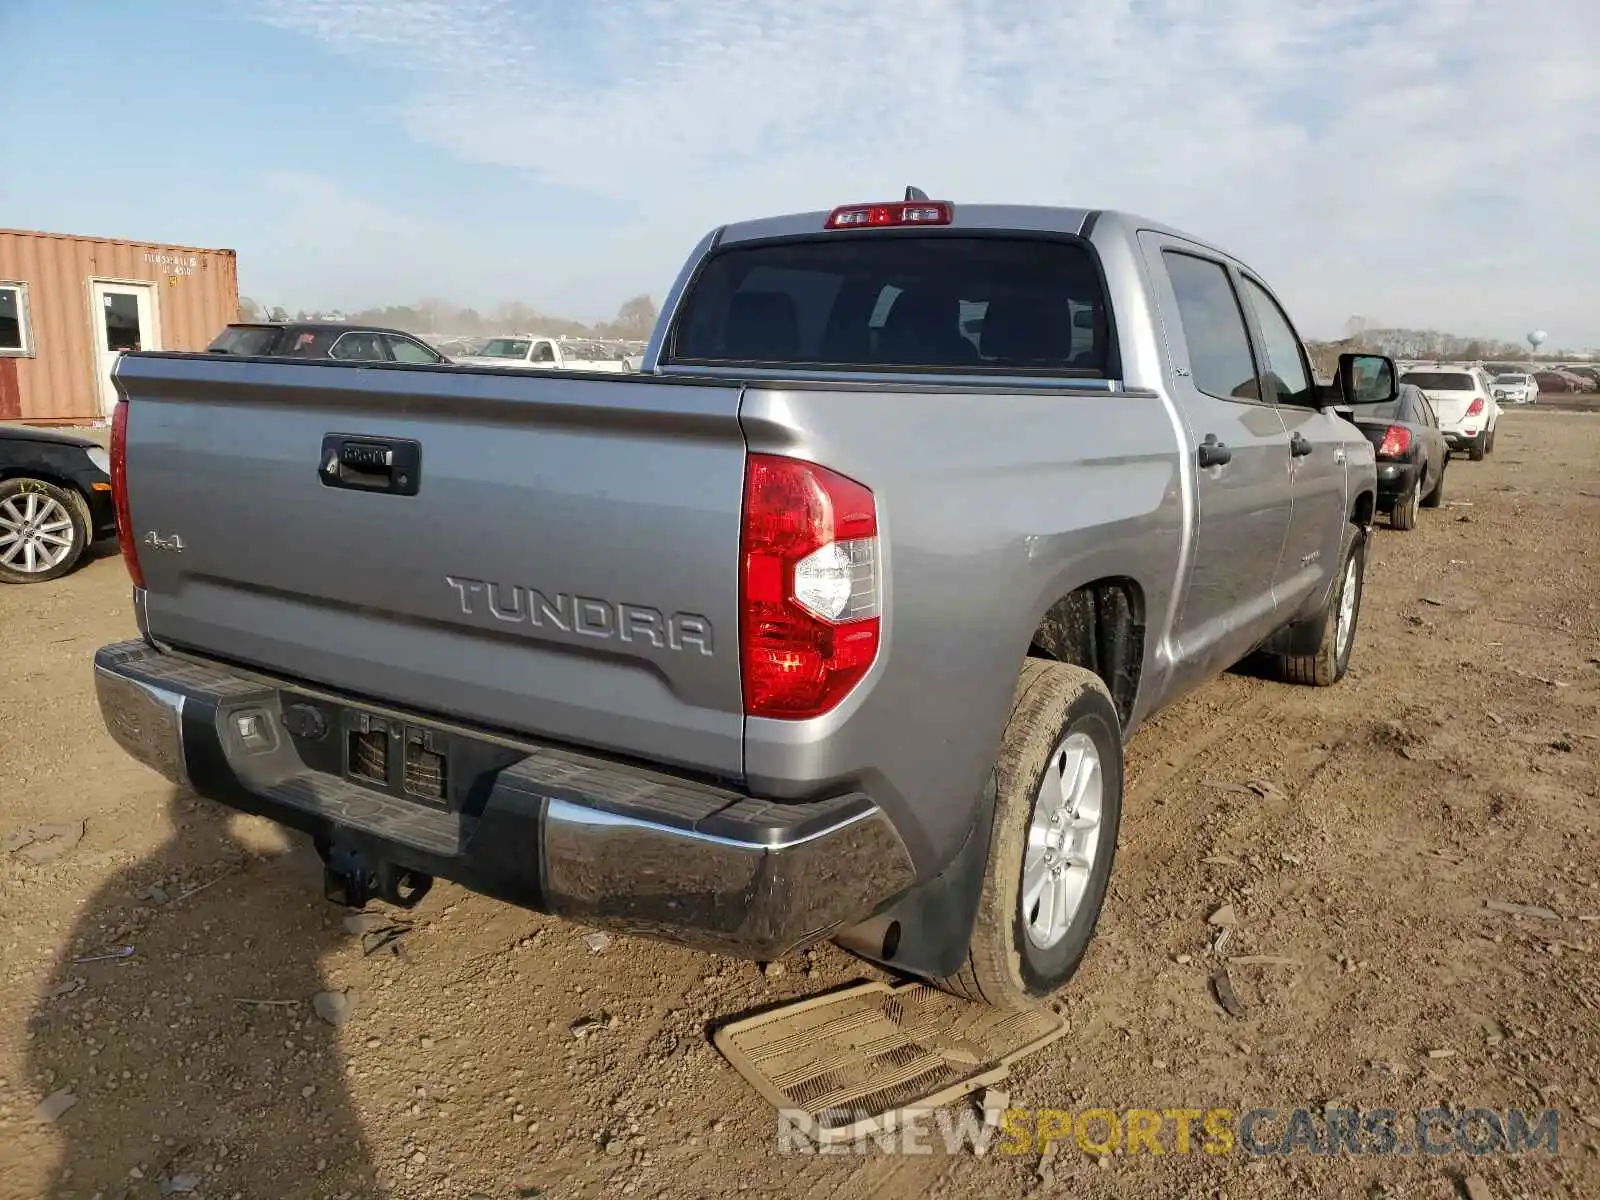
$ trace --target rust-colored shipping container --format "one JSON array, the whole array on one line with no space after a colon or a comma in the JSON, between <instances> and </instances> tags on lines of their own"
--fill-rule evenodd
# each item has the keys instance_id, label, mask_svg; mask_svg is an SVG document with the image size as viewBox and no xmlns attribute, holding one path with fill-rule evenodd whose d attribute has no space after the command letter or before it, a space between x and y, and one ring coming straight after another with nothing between
<instances>
[{"instance_id":1,"label":"rust-colored shipping container","mask_svg":"<svg viewBox=\"0 0 1600 1200\"><path fill-rule=\"evenodd\" d=\"M235 251L0 229L0 419L43 424L84 424L105 420L114 401L108 374L118 354L128 349L203 350L227 322L237 319L238 297Z\"/></svg>"}]
</instances>

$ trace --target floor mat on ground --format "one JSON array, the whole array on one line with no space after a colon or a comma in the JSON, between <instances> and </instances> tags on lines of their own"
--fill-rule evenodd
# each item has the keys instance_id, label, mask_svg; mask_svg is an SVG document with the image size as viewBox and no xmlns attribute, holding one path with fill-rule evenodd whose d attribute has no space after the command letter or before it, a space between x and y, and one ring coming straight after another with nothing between
<instances>
[{"instance_id":1,"label":"floor mat on ground","mask_svg":"<svg viewBox=\"0 0 1600 1200\"><path fill-rule=\"evenodd\" d=\"M875 981L796 1002L724 1025L713 1037L717 1049L762 1096L817 1142L837 1142L895 1128L905 1110L935 1108L1004 1078L1013 1063L1059 1038L1066 1030L1065 1018L1044 1007L1007 1011L970 1003L921 983L893 987Z\"/></svg>"}]
</instances>

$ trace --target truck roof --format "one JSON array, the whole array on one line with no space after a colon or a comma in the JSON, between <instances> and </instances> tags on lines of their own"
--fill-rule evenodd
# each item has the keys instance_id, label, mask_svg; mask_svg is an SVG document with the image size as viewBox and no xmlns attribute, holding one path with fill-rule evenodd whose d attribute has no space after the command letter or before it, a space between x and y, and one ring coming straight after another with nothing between
<instances>
[{"instance_id":1,"label":"truck roof","mask_svg":"<svg viewBox=\"0 0 1600 1200\"><path fill-rule=\"evenodd\" d=\"M1237 259L1231 252L1172 226L1120 210L1008 204L966 204L951 201L952 219L949 224L936 227L941 231L966 230L1056 233L1086 237L1098 224L1117 223L1129 231L1148 230L1177 237L1225 256ZM788 214L731 223L719 229L714 245L824 233L830 210Z\"/></svg>"},{"instance_id":2,"label":"truck roof","mask_svg":"<svg viewBox=\"0 0 1600 1200\"><path fill-rule=\"evenodd\" d=\"M301 321L241 321L231 322L225 327L231 329L271 329L298 331L386 333L415 339L419 336L397 328L356 322L307 320Z\"/></svg>"}]
</instances>

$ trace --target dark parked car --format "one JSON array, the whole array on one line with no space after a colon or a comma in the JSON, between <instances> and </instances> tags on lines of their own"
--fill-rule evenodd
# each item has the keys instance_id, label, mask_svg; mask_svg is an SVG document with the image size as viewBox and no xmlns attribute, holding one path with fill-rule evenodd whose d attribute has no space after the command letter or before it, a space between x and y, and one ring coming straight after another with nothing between
<instances>
[{"instance_id":1,"label":"dark parked car","mask_svg":"<svg viewBox=\"0 0 1600 1200\"><path fill-rule=\"evenodd\" d=\"M1393 527L1401 531L1414 529L1420 507L1437 507L1443 500L1446 470L1450 452L1432 405L1417 386L1403 383L1395 400L1382 403L1351 404L1352 418L1376 449L1378 508L1388 513Z\"/></svg>"},{"instance_id":2,"label":"dark parked car","mask_svg":"<svg viewBox=\"0 0 1600 1200\"><path fill-rule=\"evenodd\" d=\"M1533 374L1540 393L1577 393L1585 390L1586 382L1582 377L1572 375L1564 371L1540 371Z\"/></svg>"},{"instance_id":3,"label":"dark parked car","mask_svg":"<svg viewBox=\"0 0 1600 1200\"><path fill-rule=\"evenodd\" d=\"M394 362L414 364L443 364L450 360L417 338L400 330L332 322L294 322L290 323L231 323L208 347L208 352L241 356L316 358L363 362Z\"/></svg>"},{"instance_id":4,"label":"dark parked car","mask_svg":"<svg viewBox=\"0 0 1600 1200\"><path fill-rule=\"evenodd\" d=\"M25 583L52 580L70 571L93 540L116 533L107 451L88 439L42 429L0 425L0 583Z\"/></svg>"}]
</instances>

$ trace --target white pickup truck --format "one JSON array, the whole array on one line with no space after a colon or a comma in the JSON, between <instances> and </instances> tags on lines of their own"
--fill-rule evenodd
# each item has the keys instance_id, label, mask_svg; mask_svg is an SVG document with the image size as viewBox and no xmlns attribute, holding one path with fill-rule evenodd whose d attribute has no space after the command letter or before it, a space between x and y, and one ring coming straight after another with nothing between
<instances>
[{"instance_id":1,"label":"white pickup truck","mask_svg":"<svg viewBox=\"0 0 1600 1200\"><path fill-rule=\"evenodd\" d=\"M455 357L452 361L464 365L567 370L597 372L623 372L624 358L602 343L553 337L516 335L492 338L473 355Z\"/></svg>"}]
</instances>

